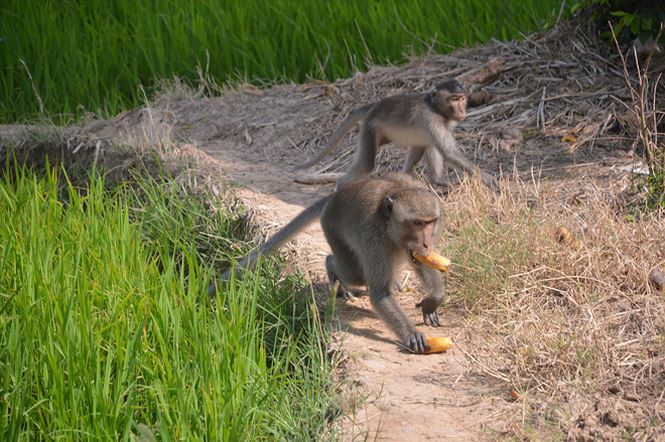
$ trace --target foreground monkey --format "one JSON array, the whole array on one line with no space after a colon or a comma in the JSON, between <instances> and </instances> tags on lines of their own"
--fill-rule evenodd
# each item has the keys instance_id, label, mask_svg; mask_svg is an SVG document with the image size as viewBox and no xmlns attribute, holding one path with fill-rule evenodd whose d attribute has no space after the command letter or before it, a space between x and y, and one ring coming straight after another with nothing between
<instances>
[{"instance_id":1,"label":"foreground monkey","mask_svg":"<svg viewBox=\"0 0 665 442\"><path fill-rule=\"evenodd\" d=\"M440 326L437 310L443 299L444 289L442 278L439 271L417 263L413 257L414 253L425 256L434 250L440 236L442 224L442 209L437 197L416 180L402 173L391 173L382 178L367 177L348 184L332 194L321 199L303 211L265 243L260 249L241 260L237 267L244 268L255 262L259 254L266 254L279 247L319 217L327 241L334 253L326 257L326 269L331 288L339 281L338 296L349 296L348 289L367 285L373 308L399 337L404 345L414 352L423 354L428 348L425 336L419 332L394 299L398 268L405 264L411 266L417 273L427 293L426 297L415 306L420 307L426 325ZM216 285L213 281L208 289L211 296L216 293ZM227 280L231 274L228 270L221 279Z\"/></svg>"},{"instance_id":2,"label":"foreground monkey","mask_svg":"<svg viewBox=\"0 0 665 442\"><path fill-rule=\"evenodd\" d=\"M324 149L311 160L295 167L295 171L313 166L333 150L356 122L365 119L360 131L359 144L354 161L349 172L337 181L337 188L348 182L370 173L374 170L377 151L379 147L390 142L399 148L410 148L402 170L408 174L426 153L431 181L437 184L444 184L444 158L454 167L470 174L477 170L484 184L495 190L498 188L495 179L469 161L460 150L453 136L453 130L466 116L467 97L462 86L456 80L452 79L437 85L431 93L392 96L356 109L342 122Z\"/></svg>"}]
</instances>

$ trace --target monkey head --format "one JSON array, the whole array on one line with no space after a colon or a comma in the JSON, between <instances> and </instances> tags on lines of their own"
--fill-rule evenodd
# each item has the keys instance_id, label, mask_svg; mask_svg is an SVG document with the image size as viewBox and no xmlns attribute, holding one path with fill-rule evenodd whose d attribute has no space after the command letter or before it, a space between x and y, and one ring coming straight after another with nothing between
<instances>
[{"instance_id":1,"label":"monkey head","mask_svg":"<svg viewBox=\"0 0 665 442\"><path fill-rule=\"evenodd\" d=\"M466 118L467 102L467 97L464 89L460 83L455 79L451 79L437 85L432 92L427 95L427 101L434 111L447 119L456 123L460 123Z\"/></svg>"},{"instance_id":2,"label":"monkey head","mask_svg":"<svg viewBox=\"0 0 665 442\"><path fill-rule=\"evenodd\" d=\"M410 254L414 252L425 257L433 252L440 236L442 225L442 210L437 197L427 190L419 188L407 188L388 195L384 199L382 203L382 210L388 221L387 233L396 248L407 248Z\"/></svg>"}]
</instances>

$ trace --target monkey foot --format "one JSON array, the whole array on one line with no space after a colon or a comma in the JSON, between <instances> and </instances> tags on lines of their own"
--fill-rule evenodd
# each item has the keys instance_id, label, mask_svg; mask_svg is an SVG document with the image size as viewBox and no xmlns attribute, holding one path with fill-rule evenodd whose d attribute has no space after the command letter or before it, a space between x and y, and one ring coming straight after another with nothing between
<instances>
[{"instance_id":1,"label":"monkey foot","mask_svg":"<svg viewBox=\"0 0 665 442\"><path fill-rule=\"evenodd\" d=\"M344 289L340 287L337 292L336 297L336 298L346 302L346 301L350 301L355 299L356 298L356 294L354 292Z\"/></svg>"},{"instance_id":2,"label":"monkey foot","mask_svg":"<svg viewBox=\"0 0 665 442\"><path fill-rule=\"evenodd\" d=\"M428 325L433 327L437 327L441 326L441 324L436 311L428 313L423 312L423 320L425 325Z\"/></svg>"}]
</instances>

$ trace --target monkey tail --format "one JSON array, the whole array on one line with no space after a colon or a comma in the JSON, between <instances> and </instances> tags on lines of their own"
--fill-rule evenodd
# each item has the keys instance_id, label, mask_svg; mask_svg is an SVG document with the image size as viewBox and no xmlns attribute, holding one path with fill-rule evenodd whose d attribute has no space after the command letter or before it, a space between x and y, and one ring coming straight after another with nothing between
<instances>
[{"instance_id":1,"label":"monkey tail","mask_svg":"<svg viewBox=\"0 0 665 442\"><path fill-rule=\"evenodd\" d=\"M271 237L257 250L249 254L238 263L237 267L245 268L250 265L254 264L260 255L266 255L274 250L279 248L319 218L324 208L334 195L334 193L320 199L310 206L305 209L290 222Z\"/></svg>"},{"instance_id":2,"label":"monkey tail","mask_svg":"<svg viewBox=\"0 0 665 442\"><path fill-rule=\"evenodd\" d=\"M335 148L339 143L344 135L359 121L366 116L374 105L374 103L371 103L356 109L350 113L337 129L325 147L312 159L304 163L297 165L294 169L294 171L300 170L311 167L319 162Z\"/></svg>"},{"instance_id":3,"label":"monkey tail","mask_svg":"<svg viewBox=\"0 0 665 442\"><path fill-rule=\"evenodd\" d=\"M298 233L303 230L314 221L319 218L326 205L336 193L333 193L315 202L315 203L305 209L290 222L276 233L269 239L257 250L253 251L236 264L235 269L237 275L241 275L246 268L255 263L260 255L267 255L273 250L280 247ZM214 278L210 283L208 289L208 293L210 297L214 297L217 291L218 282L227 281L231 279L232 268L228 268L218 280Z\"/></svg>"}]
</instances>

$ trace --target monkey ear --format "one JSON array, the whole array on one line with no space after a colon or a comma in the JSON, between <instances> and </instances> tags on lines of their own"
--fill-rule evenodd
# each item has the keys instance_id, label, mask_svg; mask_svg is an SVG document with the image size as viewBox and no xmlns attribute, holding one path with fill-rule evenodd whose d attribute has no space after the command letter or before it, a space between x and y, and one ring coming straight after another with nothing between
<instances>
[{"instance_id":1,"label":"monkey ear","mask_svg":"<svg viewBox=\"0 0 665 442\"><path fill-rule=\"evenodd\" d=\"M391 215L393 207L394 201L392 196L388 195L383 200L381 209L383 214L388 218Z\"/></svg>"}]
</instances>

